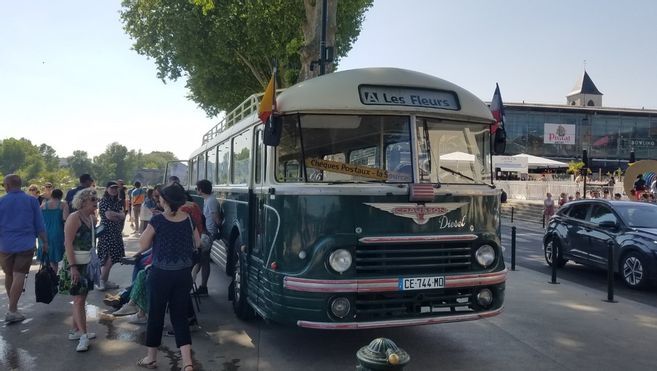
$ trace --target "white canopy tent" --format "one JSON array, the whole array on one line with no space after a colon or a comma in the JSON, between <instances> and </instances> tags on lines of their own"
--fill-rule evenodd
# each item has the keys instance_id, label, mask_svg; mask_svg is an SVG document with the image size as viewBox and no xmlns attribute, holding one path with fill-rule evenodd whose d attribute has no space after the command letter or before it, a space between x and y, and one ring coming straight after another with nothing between
<instances>
[{"instance_id":1,"label":"white canopy tent","mask_svg":"<svg viewBox=\"0 0 657 371\"><path fill-rule=\"evenodd\" d=\"M568 167L568 164L561 162L541 157L531 155L522 153L524 154L519 154L512 157L522 157L527 158L527 163L528 167L533 169L538 168L563 168Z\"/></svg>"},{"instance_id":2,"label":"white canopy tent","mask_svg":"<svg viewBox=\"0 0 657 371\"><path fill-rule=\"evenodd\" d=\"M446 154L440 155L440 160L443 161L448 161L469 162L474 162L475 160L475 155L457 151L455 152L448 153Z\"/></svg>"}]
</instances>

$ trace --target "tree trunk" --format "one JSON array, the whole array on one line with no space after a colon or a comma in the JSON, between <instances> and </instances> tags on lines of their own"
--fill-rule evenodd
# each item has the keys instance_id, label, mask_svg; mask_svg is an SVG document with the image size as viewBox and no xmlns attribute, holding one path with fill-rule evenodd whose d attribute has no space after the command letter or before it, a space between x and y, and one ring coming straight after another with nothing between
<instances>
[{"instance_id":1,"label":"tree trunk","mask_svg":"<svg viewBox=\"0 0 657 371\"><path fill-rule=\"evenodd\" d=\"M301 69L299 75L298 82L306 80L315 77L319 75L319 65L315 64L311 72L311 63L319 61L320 51L321 28L322 14L322 0L304 0L304 6L306 15L306 19L302 27L305 43L300 52ZM328 20L327 24L326 45L332 47L335 43L335 36L337 25L336 17L337 11L337 0L328 0L327 6ZM326 72L332 72L334 65L331 63L326 65Z\"/></svg>"}]
</instances>

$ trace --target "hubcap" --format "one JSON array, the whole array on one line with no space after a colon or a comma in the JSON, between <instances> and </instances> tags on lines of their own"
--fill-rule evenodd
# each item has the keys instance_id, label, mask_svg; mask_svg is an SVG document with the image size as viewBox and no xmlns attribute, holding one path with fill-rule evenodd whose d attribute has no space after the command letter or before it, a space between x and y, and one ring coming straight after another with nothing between
<instances>
[{"instance_id":1,"label":"hubcap","mask_svg":"<svg viewBox=\"0 0 657 371\"><path fill-rule=\"evenodd\" d=\"M549 264L552 264L553 260L552 258L553 256L553 242L551 241L549 242L548 242L545 248L545 257Z\"/></svg>"},{"instance_id":2,"label":"hubcap","mask_svg":"<svg viewBox=\"0 0 657 371\"><path fill-rule=\"evenodd\" d=\"M641 282L643 275L643 268L640 260L633 256L629 256L625 261L623 267L623 275L626 282L633 286L637 285Z\"/></svg>"},{"instance_id":3,"label":"hubcap","mask_svg":"<svg viewBox=\"0 0 657 371\"><path fill-rule=\"evenodd\" d=\"M237 303L240 299L241 279L240 270L239 257L235 258L237 259L235 266L234 279L234 292L235 300Z\"/></svg>"}]
</instances>

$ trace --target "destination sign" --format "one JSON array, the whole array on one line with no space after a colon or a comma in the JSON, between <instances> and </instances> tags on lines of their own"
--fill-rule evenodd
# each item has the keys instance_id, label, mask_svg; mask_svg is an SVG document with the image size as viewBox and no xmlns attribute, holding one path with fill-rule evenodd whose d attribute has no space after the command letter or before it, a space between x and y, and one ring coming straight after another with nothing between
<instances>
[{"instance_id":1,"label":"destination sign","mask_svg":"<svg viewBox=\"0 0 657 371\"><path fill-rule=\"evenodd\" d=\"M446 91L425 89L371 85L359 85L359 91L360 99L362 104L367 105L407 106L447 110L460 110L460 105L457 97L455 93L450 91Z\"/></svg>"}]
</instances>

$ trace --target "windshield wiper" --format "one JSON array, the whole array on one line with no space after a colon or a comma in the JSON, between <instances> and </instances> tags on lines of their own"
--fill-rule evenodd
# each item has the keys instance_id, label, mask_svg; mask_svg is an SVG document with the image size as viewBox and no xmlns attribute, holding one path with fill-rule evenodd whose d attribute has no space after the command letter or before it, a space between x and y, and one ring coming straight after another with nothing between
<instances>
[{"instance_id":1,"label":"windshield wiper","mask_svg":"<svg viewBox=\"0 0 657 371\"><path fill-rule=\"evenodd\" d=\"M440 169L447 171L455 175L457 175L476 183L476 180L462 173L452 169L442 166L440 166Z\"/></svg>"}]
</instances>

